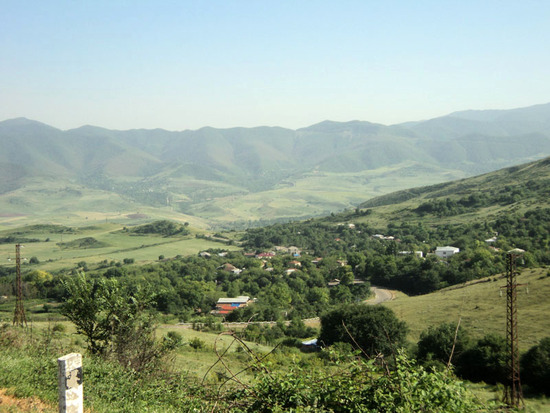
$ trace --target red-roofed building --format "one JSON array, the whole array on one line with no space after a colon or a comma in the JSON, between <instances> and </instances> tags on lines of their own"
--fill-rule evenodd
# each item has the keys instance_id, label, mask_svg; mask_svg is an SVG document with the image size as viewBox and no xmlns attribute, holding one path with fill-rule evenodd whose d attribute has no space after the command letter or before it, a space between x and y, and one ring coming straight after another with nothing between
<instances>
[{"instance_id":1,"label":"red-roofed building","mask_svg":"<svg viewBox=\"0 0 550 413\"><path fill-rule=\"evenodd\" d=\"M230 313L238 308L246 307L251 301L248 296L238 296L240 297L228 298L222 298L218 299L216 306L216 310L213 311L214 314L220 314L225 315Z\"/></svg>"}]
</instances>

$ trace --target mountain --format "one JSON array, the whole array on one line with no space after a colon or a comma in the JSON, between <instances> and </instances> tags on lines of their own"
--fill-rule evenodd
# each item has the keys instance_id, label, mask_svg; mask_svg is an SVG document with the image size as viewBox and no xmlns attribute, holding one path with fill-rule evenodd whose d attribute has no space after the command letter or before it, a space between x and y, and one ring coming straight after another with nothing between
<instances>
[{"instance_id":1,"label":"mountain","mask_svg":"<svg viewBox=\"0 0 550 413\"><path fill-rule=\"evenodd\" d=\"M120 199L93 208L104 212L142 206L158 207L228 225L260 220L292 219L318 215L351 207L375 196L415 186L458 179L541 158L550 155L550 104L512 110L456 112L439 118L390 126L361 121L339 122L326 121L298 130L273 127L219 129L208 127L193 131L139 130L118 131L89 126L63 131L36 121L20 118L0 122L0 212L34 214L36 206L44 203L37 189L50 188L48 199L59 213L69 209L54 195L63 187L82 193L72 206L80 208L91 190L97 196Z\"/></svg>"}]
</instances>

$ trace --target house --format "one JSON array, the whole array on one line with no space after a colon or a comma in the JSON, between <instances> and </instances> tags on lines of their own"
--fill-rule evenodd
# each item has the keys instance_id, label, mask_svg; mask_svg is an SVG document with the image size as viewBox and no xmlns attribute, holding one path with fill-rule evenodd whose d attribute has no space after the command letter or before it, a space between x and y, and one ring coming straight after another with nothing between
<instances>
[{"instance_id":1,"label":"house","mask_svg":"<svg viewBox=\"0 0 550 413\"><path fill-rule=\"evenodd\" d=\"M199 256L203 258L211 258L211 254L205 251L199 253Z\"/></svg>"},{"instance_id":2,"label":"house","mask_svg":"<svg viewBox=\"0 0 550 413\"><path fill-rule=\"evenodd\" d=\"M456 247L448 246L444 246L446 247L437 247L435 253L437 257L442 258L447 258L455 254L460 252L460 249Z\"/></svg>"},{"instance_id":3,"label":"house","mask_svg":"<svg viewBox=\"0 0 550 413\"><path fill-rule=\"evenodd\" d=\"M287 250L289 254L290 254L295 257L299 257L301 253L301 251L298 247L294 246L289 246Z\"/></svg>"},{"instance_id":4,"label":"house","mask_svg":"<svg viewBox=\"0 0 550 413\"><path fill-rule=\"evenodd\" d=\"M419 258L423 258L423 251L399 251L398 254L404 256L413 254L417 257Z\"/></svg>"},{"instance_id":5,"label":"house","mask_svg":"<svg viewBox=\"0 0 550 413\"><path fill-rule=\"evenodd\" d=\"M301 251L298 247L294 246L287 247L283 246L275 246L274 248L276 252L282 253L289 254L295 257L299 257L301 253Z\"/></svg>"},{"instance_id":6,"label":"house","mask_svg":"<svg viewBox=\"0 0 550 413\"><path fill-rule=\"evenodd\" d=\"M302 266L301 262L296 260L294 260L289 262L289 265L295 268L300 267Z\"/></svg>"},{"instance_id":7,"label":"house","mask_svg":"<svg viewBox=\"0 0 550 413\"><path fill-rule=\"evenodd\" d=\"M234 273L235 274L239 274L243 271L240 269L239 269L231 264L230 263L227 263L217 268L225 271Z\"/></svg>"},{"instance_id":8,"label":"house","mask_svg":"<svg viewBox=\"0 0 550 413\"><path fill-rule=\"evenodd\" d=\"M237 297L221 298L217 300L216 306L216 310L213 311L214 314L221 314L223 315L228 314L238 308L246 307L251 301L249 296L239 296Z\"/></svg>"},{"instance_id":9,"label":"house","mask_svg":"<svg viewBox=\"0 0 550 413\"><path fill-rule=\"evenodd\" d=\"M390 236L386 236L381 234L375 234L371 237L374 238L382 240L394 240L395 238L396 237L389 235Z\"/></svg>"},{"instance_id":10,"label":"house","mask_svg":"<svg viewBox=\"0 0 550 413\"><path fill-rule=\"evenodd\" d=\"M261 259L270 259L274 257L275 255L275 253L271 252L261 252L263 253L256 254L256 258Z\"/></svg>"}]
</instances>

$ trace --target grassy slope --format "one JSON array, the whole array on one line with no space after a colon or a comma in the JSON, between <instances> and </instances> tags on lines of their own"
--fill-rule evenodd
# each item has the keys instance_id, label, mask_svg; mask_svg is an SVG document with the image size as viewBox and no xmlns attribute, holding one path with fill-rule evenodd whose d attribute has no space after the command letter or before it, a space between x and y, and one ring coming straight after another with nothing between
<instances>
[{"instance_id":1,"label":"grassy slope","mask_svg":"<svg viewBox=\"0 0 550 413\"><path fill-rule=\"evenodd\" d=\"M424 184L432 184L459 178L465 175L459 171L425 170L412 163L404 163L395 166L363 171L355 173L339 173L323 172L306 174L287 181L276 188L268 191L247 194L243 196L229 196L211 200L206 203L201 203L192 209L196 214L222 225L234 221L286 218L303 218L321 215L354 207L364 200L395 191Z\"/></svg>"},{"instance_id":2,"label":"grassy slope","mask_svg":"<svg viewBox=\"0 0 550 413\"><path fill-rule=\"evenodd\" d=\"M207 223L226 226L231 223L286 218L304 218L326 214L352 207L367 199L394 191L425 184L442 182L463 177L465 173L438 169L425 169L410 161L394 166L351 173L321 172L296 176L280 183L273 189L255 192L246 189L244 184L240 187L216 181L201 181L194 179L175 179L165 188L154 188L168 192L172 195L171 205L157 208L145 205L135 200L111 192L87 188L68 181L37 178L27 181L24 187L0 195L0 228L31 223L56 222L82 222L86 220L121 220L126 215L139 212L153 216L191 222L193 226L206 227Z\"/></svg>"},{"instance_id":3,"label":"grassy slope","mask_svg":"<svg viewBox=\"0 0 550 413\"><path fill-rule=\"evenodd\" d=\"M477 219L495 218L500 214L537 208L546 208L550 206L550 199L547 193L550 180L550 157L543 160L521 165L474 177L435 185L416 188L396 192L372 199L360 205L360 208L370 208L375 213L363 219L374 225L387 225L388 222L396 220L414 222L422 222L429 225L470 222ZM432 200L444 200L448 198L455 200L467 197L473 194L482 194L498 191L505 193L518 189L523 189L528 182L542 183L544 189L531 193L514 203L505 205L493 204L468 213L447 217L442 217L431 215L420 216L411 212L413 209L425 202Z\"/></svg>"},{"instance_id":4,"label":"grassy slope","mask_svg":"<svg viewBox=\"0 0 550 413\"><path fill-rule=\"evenodd\" d=\"M209 248L237 249L227 245L195 237L195 230L190 236L163 237L159 235L133 235L120 231L125 225L118 223L99 223L91 226L78 228L75 233L60 233L33 230L21 236L28 238L37 238L42 242L26 243L21 256L27 259L36 255L41 264L31 266L24 265L23 269L40 269L50 271L73 267L80 261L85 261L89 264L99 263L104 260L111 261L121 261L125 258L134 258L137 263L145 263L157 260L159 256L163 255L167 258L179 255L192 255ZM69 249L61 248L57 243L61 242L66 243L86 237L91 237L108 245L101 248L91 248ZM13 244L0 244L1 265L14 266L15 249ZM21 227L16 229L0 232L0 237L7 236L15 231L22 231ZM128 220L127 226L133 221ZM49 238L49 242L44 241Z\"/></svg>"},{"instance_id":5,"label":"grassy slope","mask_svg":"<svg viewBox=\"0 0 550 413\"><path fill-rule=\"evenodd\" d=\"M471 333L473 337L479 338L489 333L494 333L504 336L506 331L506 293L500 288L506 285L506 279L501 275L497 275L486 282L464 286L454 286L427 295L410 297L398 292L395 300L384 304L393 310L397 316L406 322L410 328L409 339L414 342L418 341L421 332L431 326L435 326L445 322L457 322L461 317L461 325ZM518 284L526 284L518 287L518 316L520 349L524 351L536 344L542 338L550 335L550 319L544 315L550 314L550 278L548 269L524 269L518 277Z\"/></svg>"}]
</instances>

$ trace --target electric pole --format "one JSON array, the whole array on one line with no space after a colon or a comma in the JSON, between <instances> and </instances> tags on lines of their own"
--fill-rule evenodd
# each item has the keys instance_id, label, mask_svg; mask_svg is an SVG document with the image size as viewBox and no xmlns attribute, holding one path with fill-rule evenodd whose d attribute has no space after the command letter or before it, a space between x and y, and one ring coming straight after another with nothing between
<instances>
[{"instance_id":1,"label":"electric pole","mask_svg":"<svg viewBox=\"0 0 550 413\"><path fill-rule=\"evenodd\" d=\"M517 280L516 259L522 256L525 251L520 249L513 249L507 253L506 259L507 283L506 287L507 295L507 350L508 354L507 371L507 380L504 397L504 401L510 408L517 408L524 404L520 379L520 365L518 341L517 299Z\"/></svg>"},{"instance_id":2,"label":"electric pole","mask_svg":"<svg viewBox=\"0 0 550 413\"><path fill-rule=\"evenodd\" d=\"M21 245L17 243L15 247L16 249L16 304L14 314L13 325L23 326L27 327L27 322L24 309L22 297L22 291L21 268L21 262L20 251Z\"/></svg>"}]
</instances>

